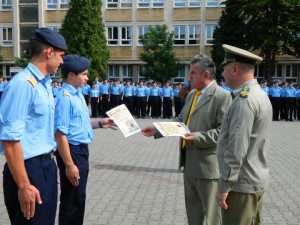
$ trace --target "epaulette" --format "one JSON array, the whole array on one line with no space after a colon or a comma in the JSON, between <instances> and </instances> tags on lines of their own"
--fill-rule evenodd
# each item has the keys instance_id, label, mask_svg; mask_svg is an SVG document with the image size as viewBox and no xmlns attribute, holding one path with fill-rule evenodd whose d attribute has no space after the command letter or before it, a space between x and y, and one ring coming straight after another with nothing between
<instances>
[{"instance_id":1,"label":"epaulette","mask_svg":"<svg viewBox=\"0 0 300 225\"><path fill-rule=\"evenodd\" d=\"M34 88L37 84L37 82L34 76L30 76L27 80Z\"/></svg>"},{"instance_id":2,"label":"epaulette","mask_svg":"<svg viewBox=\"0 0 300 225\"><path fill-rule=\"evenodd\" d=\"M63 95L66 96L70 97L70 93L66 91L64 91Z\"/></svg>"},{"instance_id":3,"label":"epaulette","mask_svg":"<svg viewBox=\"0 0 300 225\"><path fill-rule=\"evenodd\" d=\"M245 98L249 97L248 96L248 94L250 90L249 86L245 86L240 92L239 96Z\"/></svg>"}]
</instances>

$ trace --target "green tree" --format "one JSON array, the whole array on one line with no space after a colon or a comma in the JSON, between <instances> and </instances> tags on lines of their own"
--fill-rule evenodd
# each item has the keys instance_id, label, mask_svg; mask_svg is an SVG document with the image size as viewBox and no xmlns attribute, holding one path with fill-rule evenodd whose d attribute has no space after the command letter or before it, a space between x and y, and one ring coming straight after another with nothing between
<instances>
[{"instance_id":1,"label":"green tree","mask_svg":"<svg viewBox=\"0 0 300 225\"><path fill-rule=\"evenodd\" d=\"M215 30L213 36L214 38L213 43L212 54L212 58L216 65L217 71L216 75L218 79L222 79L221 74L223 70L220 66L224 59L224 51L222 47L223 44L227 44L242 48L247 48L245 44L244 37L244 30L240 28L244 27L244 23L242 19L241 19L239 15L234 13L236 9L239 5L237 2L229 1L227 5L220 18L218 25Z\"/></svg>"},{"instance_id":2,"label":"green tree","mask_svg":"<svg viewBox=\"0 0 300 225\"><path fill-rule=\"evenodd\" d=\"M23 51L20 58L16 57L13 59L15 59L15 63L18 67L25 68L30 61L30 56L28 52L27 51Z\"/></svg>"},{"instance_id":3,"label":"green tree","mask_svg":"<svg viewBox=\"0 0 300 225\"><path fill-rule=\"evenodd\" d=\"M223 30L216 38L221 37L231 38L235 40L235 42L226 41L227 43L244 48L251 51L256 51L264 60L262 63L264 67L264 78L270 80L275 73L275 60L277 55L286 54L298 57L300 56L300 37L299 33L300 21L300 7L299 0L246 0L228 0L225 2L226 6L223 21L222 23L219 22L220 29ZM237 33L225 33L226 28L244 35L240 35L238 40L234 39L236 34ZM241 24L230 23L230 18L235 18L240 21ZM219 46L215 48L221 48Z\"/></svg>"},{"instance_id":4,"label":"green tree","mask_svg":"<svg viewBox=\"0 0 300 225\"><path fill-rule=\"evenodd\" d=\"M179 61L176 57L173 48L173 33L168 33L166 25L160 26L162 25L157 25L153 27L149 25L149 32L142 36L140 36L141 42L142 42L144 51L140 54L140 59L146 63L141 74L142 76L158 81L162 82L168 80L173 77L177 76L179 68Z\"/></svg>"},{"instance_id":5,"label":"green tree","mask_svg":"<svg viewBox=\"0 0 300 225\"><path fill-rule=\"evenodd\" d=\"M72 54L77 54L89 58L91 61L91 66L89 70L89 77L90 81L94 80L95 76L105 77L107 72L107 64L109 57L109 51L107 47L105 34L105 30L102 19L102 14L101 10L102 2L101 0L71 0L69 4L70 8L67 13L64 19L60 32L65 38L67 43L68 48L67 53Z\"/></svg>"}]
</instances>

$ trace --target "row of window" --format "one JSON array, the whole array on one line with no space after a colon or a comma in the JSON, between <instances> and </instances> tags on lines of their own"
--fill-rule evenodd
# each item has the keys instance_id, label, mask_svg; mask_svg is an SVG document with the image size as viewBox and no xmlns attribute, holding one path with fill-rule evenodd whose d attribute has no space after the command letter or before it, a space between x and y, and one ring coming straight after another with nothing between
<instances>
[{"instance_id":1,"label":"row of window","mask_svg":"<svg viewBox=\"0 0 300 225\"><path fill-rule=\"evenodd\" d=\"M137 7L140 8L163 8L165 4L165 0L138 0L137 3ZM132 0L107 0L107 8L113 9L120 8L132 8L133 6L134 1ZM202 0L173 0L173 7L175 8L196 7L201 7ZM222 2L225 2L225 0L206 0L206 7L216 7L223 6Z\"/></svg>"},{"instance_id":2,"label":"row of window","mask_svg":"<svg viewBox=\"0 0 300 225\"><path fill-rule=\"evenodd\" d=\"M174 45L199 45L200 43L201 25L191 25L187 26L183 25L173 26L174 30ZM107 28L107 41L108 45L112 45L113 46L118 45L131 46L133 43L133 30L132 26L111 26ZM13 31L11 27L2 27L0 37L2 47L3 46L13 46ZM211 46L213 38L213 32L217 24L213 24L211 25L206 25L206 44ZM140 37L150 32L148 26L138 26L138 45L142 45ZM21 30L22 34L20 39L22 40L31 39L27 34L31 34L33 28L28 30L24 29L27 27L22 27ZM51 29L58 31L58 27L51 27Z\"/></svg>"},{"instance_id":3,"label":"row of window","mask_svg":"<svg viewBox=\"0 0 300 225\"><path fill-rule=\"evenodd\" d=\"M69 4L70 0L46 0L47 4L47 10L68 10L69 8ZM127 8L132 8L134 0L107 0L107 4L106 7L110 9ZM138 8L163 8L165 4L165 0L138 0L137 5ZM174 8L197 7L201 7L201 4L202 0L173 0L173 6ZM12 0L1 0L0 3L0 10L12 10ZM206 7L216 7L223 6L223 4L222 3L226 0L206 0Z\"/></svg>"},{"instance_id":4,"label":"row of window","mask_svg":"<svg viewBox=\"0 0 300 225\"><path fill-rule=\"evenodd\" d=\"M173 25L174 37L174 45L200 45L201 29L201 25ZM125 45L129 46L133 44L133 26L107 26L107 41L108 45ZM211 45L213 40L213 34L215 27L216 29L217 24L209 24L205 26L205 35L206 45ZM137 33L138 45L142 45L140 38L142 36L149 32L149 26L137 26Z\"/></svg>"}]
</instances>

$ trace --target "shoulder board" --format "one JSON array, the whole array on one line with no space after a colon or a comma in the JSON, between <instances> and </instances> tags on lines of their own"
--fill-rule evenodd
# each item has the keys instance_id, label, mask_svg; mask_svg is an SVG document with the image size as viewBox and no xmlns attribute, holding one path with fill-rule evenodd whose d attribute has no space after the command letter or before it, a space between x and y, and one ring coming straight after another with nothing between
<instances>
[{"instance_id":1,"label":"shoulder board","mask_svg":"<svg viewBox=\"0 0 300 225\"><path fill-rule=\"evenodd\" d=\"M245 88L244 86L239 95L239 96L243 98L247 98L250 90L249 86L245 86Z\"/></svg>"},{"instance_id":2,"label":"shoulder board","mask_svg":"<svg viewBox=\"0 0 300 225\"><path fill-rule=\"evenodd\" d=\"M70 93L66 91L65 90L63 95L66 96L70 97Z\"/></svg>"},{"instance_id":3,"label":"shoulder board","mask_svg":"<svg viewBox=\"0 0 300 225\"><path fill-rule=\"evenodd\" d=\"M27 80L34 88L37 84L37 82L34 76L30 76Z\"/></svg>"}]
</instances>

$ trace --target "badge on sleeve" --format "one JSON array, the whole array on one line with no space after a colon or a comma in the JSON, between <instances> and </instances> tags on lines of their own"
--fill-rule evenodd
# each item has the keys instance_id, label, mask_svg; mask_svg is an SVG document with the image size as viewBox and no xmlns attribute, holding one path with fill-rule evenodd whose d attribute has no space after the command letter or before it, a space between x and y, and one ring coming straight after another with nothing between
<instances>
[{"instance_id":1,"label":"badge on sleeve","mask_svg":"<svg viewBox=\"0 0 300 225\"><path fill-rule=\"evenodd\" d=\"M70 93L67 91L65 89L63 95L69 97L70 97Z\"/></svg>"},{"instance_id":2,"label":"badge on sleeve","mask_svg":"<svg viewBox=\"0 0 300 225\"><path fill-rule=\"evenodd\" d=\"M245 88L244 86L239 95L239 96L245 98L249 97L248 96L248 94L250 90L249 86L245 86Z\"/></svg>"}]
</instances>

